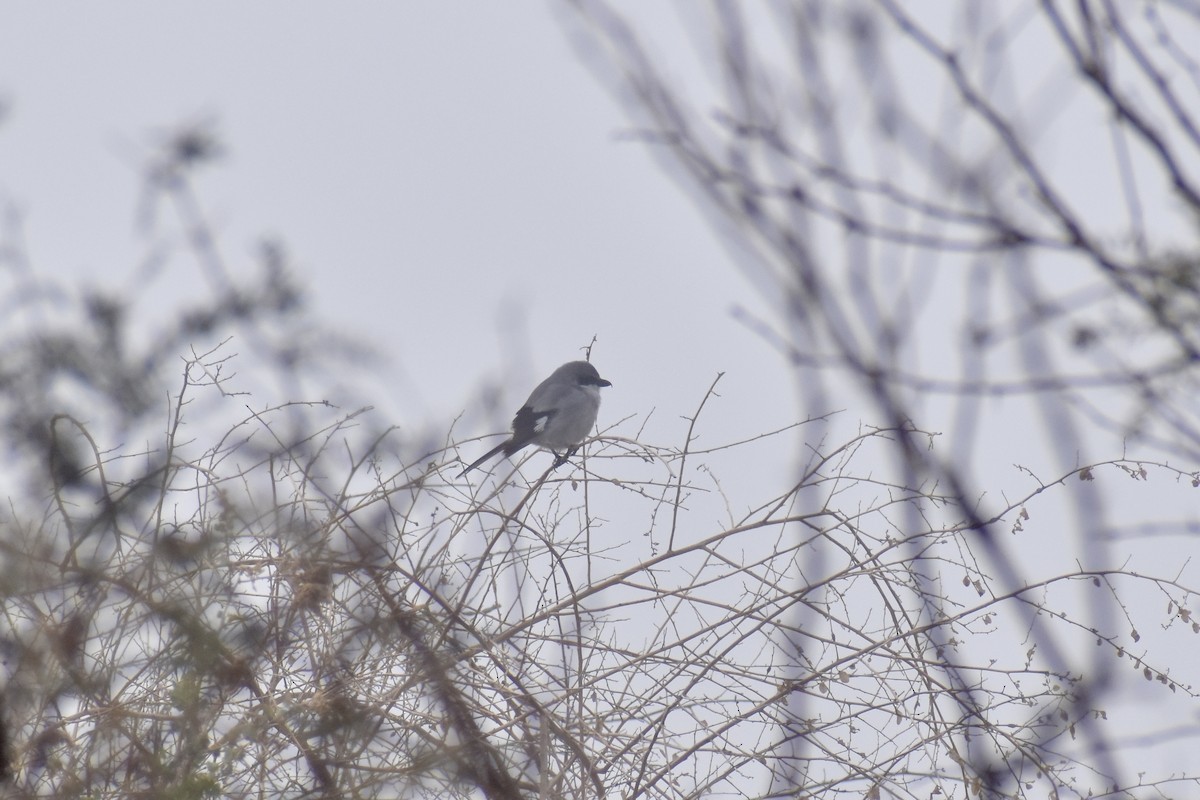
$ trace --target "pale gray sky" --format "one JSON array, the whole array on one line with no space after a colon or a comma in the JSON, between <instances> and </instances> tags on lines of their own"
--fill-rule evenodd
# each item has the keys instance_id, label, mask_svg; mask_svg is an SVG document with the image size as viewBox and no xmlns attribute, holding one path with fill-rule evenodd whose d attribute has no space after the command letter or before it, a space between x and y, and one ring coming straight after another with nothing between
<instances>
[{"instance_id":1,"label":"pale gray sky","mask_svg":"<svg viewBox=\"0 0 1200 800\"><path fill-rule=\"evenodd\" d=\"M325 323L367 338L394 359L398 372L380 377L378 404L405 421L447 421L472 402L474 386L513 370L504 383L516 404L539 378L598 335L593 361L616 384L605 400L601 423L656 408L664 437L680 430L676 416L689 412L718 371L727 370L724 393L755 418L754 426L730 425L733 436L793 417L791 380L778 374L776 357L728 314L734 303L761 310L762 304L732 269L703 221L637 143L619 141L628 126L621 110L580 62L548 6L542 3L290 4L280 2L183 4L66 2L12 7L0 32L0 91L10 107L0 131L0 199L22 210L32 263L47 276L80 276L109 287L128 280L148 248L134 226L141 181L132 156L172 125L212 117L230 154L203 174L197 187L232 265L251 257L260 235L275 236L288 247Z\"/></svg>"}]
</instances>

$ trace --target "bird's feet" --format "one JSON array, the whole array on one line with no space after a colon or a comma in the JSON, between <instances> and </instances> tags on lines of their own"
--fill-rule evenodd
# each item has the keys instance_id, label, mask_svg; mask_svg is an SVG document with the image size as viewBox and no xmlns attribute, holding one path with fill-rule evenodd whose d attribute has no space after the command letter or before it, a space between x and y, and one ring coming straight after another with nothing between
<instances>
[{"instance_id":1,"label":"bird's feet","mask_svg":"<svg viewBox=\"0 0 1200 800\"><path fill-rule=\"evenodd\" d=\"M578 447L572 447L566 451L561 455L554 451L555 459L551 469L556 469L566 463L575 453L578 449Z\"/></svg>"}]
</instances>

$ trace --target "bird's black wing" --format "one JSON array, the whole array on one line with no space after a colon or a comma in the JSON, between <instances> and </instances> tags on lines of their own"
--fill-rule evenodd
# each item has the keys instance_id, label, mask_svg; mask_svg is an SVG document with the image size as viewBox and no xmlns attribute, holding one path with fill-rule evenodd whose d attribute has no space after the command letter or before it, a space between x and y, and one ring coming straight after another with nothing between
<instances>
[{"instance_id":1,"label":"bird's black wing","mask_svg":"<svg viewBox=\"0 0 1200 800\"><path fill-rule=\"evenodd\" d=\"M555 409L536 411L528 404L519 409L514 418L512 425L513 435L503 446L506 455L511 455L526 446L536 441L545 429L548 422L556 413Z\"/></svg>"}]
</instances>

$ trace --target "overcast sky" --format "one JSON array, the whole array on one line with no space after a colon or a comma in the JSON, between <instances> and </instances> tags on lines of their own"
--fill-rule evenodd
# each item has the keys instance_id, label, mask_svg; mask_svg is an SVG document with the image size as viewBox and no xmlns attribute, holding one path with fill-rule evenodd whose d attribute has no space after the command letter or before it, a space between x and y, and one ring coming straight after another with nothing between
<instances>
[{"instance_id":1,"label":"overcast sky","mask_svg":"<svg viewBox=\"0 0 1200 800\"><path fill-rule=\"evenodd\" d=\"M597 337L593 360L615 386L606 394L601 423L654 411L663 438L682 434L679 414L690 413L719 370L727 403L709 410L729 436L753 433L795 417L793 388L774 355L729 314L736 304L766 313L700 217L639 144L621 140L630 127L619 106L581 63L549 6L541 3L288 4L279 2L186 4L65 2L14 6L0 29L0 92L9 110L0 128L0 200L20 210L31 261L40 273L114 288L127 285L149 245L137 226L141 181L139 158L175 126L211 119L228 152L223 161L202 173L197 186L230 264L250 264L261 237L275 237L287 247L324 323L367 339L391 357L393 370L380 376L375 404L404 424L444 423L471 406L479 382L499 382L514 408L537 380ZM200 279L185 262L172 267L183 280ZM487 432L484 420L474 419L469 436Z\"/></svg>"},{"instance_id":2,"label":"overcast sky","mask_svg":"<svg viewBox=\"0 0 1200 800\"><path fill-rule=\"evenodd\" d=\"M466 410L460 437L500 431L536 381L598 337L592 360L614 386L605 392L600 424L652 418L643 438L653 444L681 444L689 415L719 371L721 398L706 408L705 443L748 437L816 413L846 408L845 425L879 422L862 400L830 396L830 408L800 409L791 370L730 312L738 305L770 320L771 312L738 271L702 216L636 141L621 107L581 61L551 4L459 2L342 5L220 2L169 5L127 1L112 3L23 3L8 9L0 33L0 202L19 211L32 266L41 274L121 291L133 281L152 244L138 225L144 159L171 130L209 119L228 150L224 160L201 173L196 186L229 264L250 266L263 236L286 245L321 321L370 342L391 359L368 399L403 429L436 429ZM1035 446L1041 428L1018 401L1001 398L986 403L987 425L999 432L973 455L1009 491L1033 486L1010 466L1016 461L1038 470L1056 462ZM181 302L202 286L199 271L181 257L157 289ZM736 475L750 483L776 474L797 455L777 446ZM1074 125L1057 134L1039 127L1038 144L1079 155L1091 145ZM476 390L486 382L505 391L500 407L484 420ZM662 62L676 80L693 76L682 51ZM938 431L950 418L935 405L925 424ZM1097 449L1110 458L1121 445L1116 436ZM651 26L664 39L679 27ZM1061 99L1049 119L1064 119ZM692 92L704 81L683 81Z\"/></svg>"}]
</instances>

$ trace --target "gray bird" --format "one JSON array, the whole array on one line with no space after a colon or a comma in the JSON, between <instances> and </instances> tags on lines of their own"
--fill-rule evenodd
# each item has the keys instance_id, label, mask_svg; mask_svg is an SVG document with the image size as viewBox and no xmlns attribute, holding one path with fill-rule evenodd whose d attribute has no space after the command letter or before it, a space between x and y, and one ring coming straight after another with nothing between
<instances>
[{"instance_id":1,"label":"gray bird","mask_svg":"<svg viewBox=\"0 0 1200 800\"><path fill-rule=\"evenodd\" d=\"M460 473L459 478L500 452L509 457L529 444L552 451L556 457L554 467L560 466L572 456L594 427L600 403L600 388L612 386L610 382L600 377L594 366L586 361L572 361L561 366L535 388L513 419L511 437L494 448L469 465Z\"/></svg>"}]
</instances>

